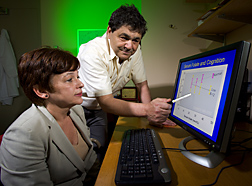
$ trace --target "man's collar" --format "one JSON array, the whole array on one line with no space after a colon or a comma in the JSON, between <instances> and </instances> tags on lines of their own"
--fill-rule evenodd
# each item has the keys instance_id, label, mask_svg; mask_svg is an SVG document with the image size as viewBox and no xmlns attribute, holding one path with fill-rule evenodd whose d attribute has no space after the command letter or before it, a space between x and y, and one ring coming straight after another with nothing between
<instances>
[{"instance_id":1,"label":"man's collar","mask_svg":"<svg viewBox=\"0 0 252 186\"><path fill-rule=\"evenodd\" d=\"M110 58L112 61L116 56L114 50L112 49L110 43L110 39L108 37L107 32L102 36L106 38L107 45Z\"/></svg>"},{"instance_id":2,"label":"man's collar","mask_svg":"<svg viewBox=\"0 0 252 186\"><path fill-rule=\"evenodd\" d=\"M112 61L116 56L116 54L115 54L113 49L112 48L110 42L110 38L109 40L106 36L108 48L109 54L111 58Z\"/></svg>"}]
</instances>

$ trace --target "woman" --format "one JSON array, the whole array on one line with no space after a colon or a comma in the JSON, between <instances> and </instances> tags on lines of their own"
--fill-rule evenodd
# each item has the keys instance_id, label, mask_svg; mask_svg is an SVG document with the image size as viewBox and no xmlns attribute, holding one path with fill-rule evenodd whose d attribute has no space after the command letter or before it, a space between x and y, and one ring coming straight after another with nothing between
<instances>
[{"instance_id":1,"label":"woman","mask_svg":"<svg viewBox=\"0 0 252 186\"><path fill-rule=\"evenodd\" d=\"M98 172L99 166L96 160L96 154L93 150L93 146L89 134L89 128L87 127L82 107L78 105L82 103L82 90L83 84L78 78L78 73L79 63L78 59L69 53L58 49L46 48L42 48L24 54L20 59L18 67L18 73L21 85L26 95L32 102L32 106L19 116L7 130L4 135L1 147L1 179L4 185L85 185L89 183L93 183Z\"/></svg>"}]
</instances>

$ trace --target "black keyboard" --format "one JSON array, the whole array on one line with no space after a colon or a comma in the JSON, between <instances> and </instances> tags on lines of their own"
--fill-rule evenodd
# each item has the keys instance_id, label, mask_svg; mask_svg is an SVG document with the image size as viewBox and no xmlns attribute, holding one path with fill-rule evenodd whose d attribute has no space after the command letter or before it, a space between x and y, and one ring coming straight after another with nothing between
<instances>
[{"instance_id":1,"label":"black keyboard","mask_svg":"<svg viewBox=\"0 0 252 186\"><path fill-rule=\"evenodd\" d=\"M152 129L130 129L125 132L123 139L120 153L118 163L115 180L116 185L144 184L145 185L149 184L168 183L171 181L170 169L168 167L156 132Z\"/></svg>"}]
</instances>

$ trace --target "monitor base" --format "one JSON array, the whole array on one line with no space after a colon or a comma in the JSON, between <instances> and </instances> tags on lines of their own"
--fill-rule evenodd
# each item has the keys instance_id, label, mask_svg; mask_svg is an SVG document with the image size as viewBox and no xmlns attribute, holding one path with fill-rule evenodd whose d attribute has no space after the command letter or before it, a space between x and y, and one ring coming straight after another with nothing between
<instances>
[{"instance_id":1,"label":"monitor base","mask_svg":"<svg viewBox=\"0 0 252 186\"><path fill-rule=\"evenodd\" d=\"M205 156L203 157L204 156L197 155L189 151L187 151L186 146L187 143L192 140L196 138L192 136L189 136L181 141L179 145L179 148L182 149L181 153L186 157L192 161L196 163L206 167L209 168L214 168L217 166L224 160L225 156L223 153L213 151L209 152L210 153Z\"/></svg>"}]
</instances>

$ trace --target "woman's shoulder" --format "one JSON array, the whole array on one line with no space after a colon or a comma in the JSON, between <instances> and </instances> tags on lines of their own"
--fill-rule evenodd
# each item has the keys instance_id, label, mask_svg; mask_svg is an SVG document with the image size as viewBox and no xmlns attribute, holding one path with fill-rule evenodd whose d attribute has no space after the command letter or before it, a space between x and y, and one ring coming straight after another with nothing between
<instances>
[{"instance_id":1,"label":"woman's shoulder","mask_svg":"<svg viewBox=\"0 0 252 186\"><path fill-rule=\"evenodd\" d=\"M40 131L40 133L47 132L48 128L49 130L47 123L49 123L45 121L45 117L42 115L41 114L38 109L35 105L32 105L31 107L26 110L11 124L7 130L13 130L17 131L18 130L22 130L23 132L27 131L28 132L36 131Z\"/></svg>"}]
</instances>

